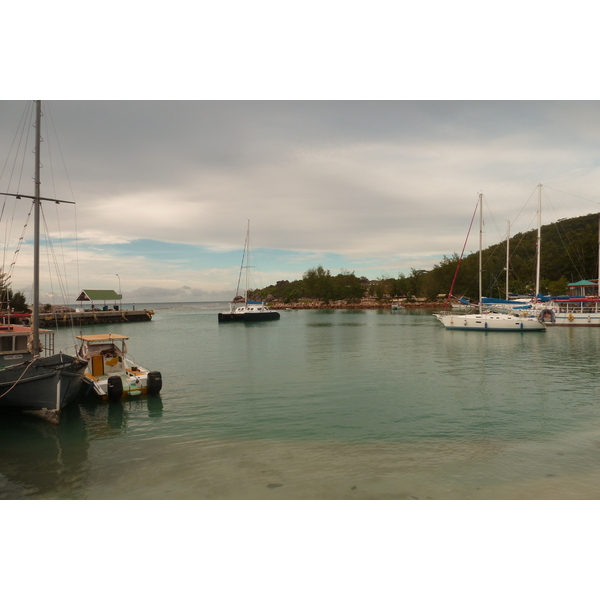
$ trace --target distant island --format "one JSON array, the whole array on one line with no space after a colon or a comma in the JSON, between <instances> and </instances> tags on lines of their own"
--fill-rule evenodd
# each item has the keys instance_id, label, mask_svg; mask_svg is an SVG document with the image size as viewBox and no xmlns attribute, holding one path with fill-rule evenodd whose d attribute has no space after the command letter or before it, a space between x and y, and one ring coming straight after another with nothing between
<instances>
[{"instance_id":1,"label":"distant island","mask_svg":"<svg viewBox=\"0 0 600 600\"><path fill-rule=\"evenodd\" d=\"M373 308L390 305L397 301L416 306L437 305L442 302L449 292L459 261L459 255L455 253L450 257L445 257L429 271L412 268L409 275L400 274L395 278L382 276L373 281L348 270L332 276L329 270L320 265L306 271L300 280L291 281L283 280L264 288L248 291L251 299L265 301L277 307L318 308L327 306ZM557 296L566 293L568 284L578 280L598 277L599 214L594 214L564 220L542 227L540 292ZM533 294L535 287L535 250L537 231L516 234L510 240L509 285L511 293ZM506 297L506 242L489 247L483 251L484 295L492 297ZM478 254L474 252L463 258L454 286L454 295L476 299L478 295Z\"/></svg>"}]
</instances>

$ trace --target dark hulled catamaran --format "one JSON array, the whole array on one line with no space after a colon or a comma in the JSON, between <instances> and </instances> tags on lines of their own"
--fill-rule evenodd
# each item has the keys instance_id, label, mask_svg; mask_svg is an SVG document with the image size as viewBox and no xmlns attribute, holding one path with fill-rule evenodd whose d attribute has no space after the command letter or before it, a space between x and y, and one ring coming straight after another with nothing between
<instances>
[{"instance_id":1,"label":"dark hulled catamaran","mask_svg":"<svg viewBox=\"0 0 600 600\"><path fill-rule=\"evenodd\" d=\"M244 248L244 252L236 294L231 304L229 312L218 313L218 323L237 322L256 322L277 320L280 319L280 313L273 311L263 302L259 301L253 301L248 299L248 277L249 261L250 231L248 222L247 234ZM246 271L244 296L239 295L240 289L241 275L244 268Z\"/></svg>"}]
</instances>

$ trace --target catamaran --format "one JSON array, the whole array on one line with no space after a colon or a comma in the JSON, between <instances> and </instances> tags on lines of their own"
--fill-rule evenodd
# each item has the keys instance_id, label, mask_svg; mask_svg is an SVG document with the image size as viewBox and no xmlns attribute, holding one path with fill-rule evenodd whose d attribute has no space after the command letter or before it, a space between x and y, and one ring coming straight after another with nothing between
<instances>
[{"instance_id":1,"label":"catamaran","mask_svg":"<svg viewBox=\"0 0 600 600\"><path fill-rule=\"evenodd\" d=\"M231 303L229 312L218 313L218 323L239 322L256 322L277 320L280 319L280 314L270 309L265 302L248 300L248 291L249 287L248 283L250 234L250 226L248 221L247 233L244 248L244 253L235 297ZM245 270L245 289L243 297L239 294L242 270Z\"/></svg>"}]
</instances>

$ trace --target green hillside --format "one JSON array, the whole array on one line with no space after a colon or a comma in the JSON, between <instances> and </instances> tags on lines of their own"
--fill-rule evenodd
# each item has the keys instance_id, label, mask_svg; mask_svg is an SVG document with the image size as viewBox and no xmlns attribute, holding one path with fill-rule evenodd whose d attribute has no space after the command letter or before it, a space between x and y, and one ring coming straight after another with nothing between
<instances>
[{"instance_id":1,"label":"green hillside","mask_svg":"<svg viewBox=\"0 0 600 600\"><path fill-rule=\"evenodd\" d=\"M302 280L284 281L252 292L253 298L291 302L303 298L312 298L326 301L343 299L354 300L366 295L382 298L387 296L398 297L436 299L449 292L459 259L458 253L443 259L429 271L412 269L409 275L399 274L397 278L382 278L370 283L363 277L347 272L334 276L321 266L310 269L305 273ZM585 216L562 220L541 228L541 292L556 295L567 293L567 283L598 277L599 214L589 214ZM535 250L537 229L528 232L517 234L510 239L510 250L509 289L510 293L527 294L535 292ZM483 296L504 297L506 277L506 242L486 248L483 252ZM463 258L454 286L454 295L478 299L478 253L475 252Z\"/></svg>"}]
</instances>

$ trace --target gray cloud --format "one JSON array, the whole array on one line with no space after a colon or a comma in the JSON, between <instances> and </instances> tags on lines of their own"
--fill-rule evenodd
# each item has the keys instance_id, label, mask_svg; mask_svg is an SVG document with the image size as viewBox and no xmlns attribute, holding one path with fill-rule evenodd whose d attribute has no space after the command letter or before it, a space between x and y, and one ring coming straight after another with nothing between
<instances>
[{"instance_id":1,"label":"gray cloud","mask_svg":"<svg viewBox=\"0 0 600 600\"><path fill-rule=\"evenodd\" d=\"M49 139L56 128L76 200L79 229L95 240L110 240L119 245L138 238L206 246L216 251L241 247L247 219L251 219L255 244L261 247L318 254L333 253L358 261L429 268L433 257L460 251L479 190L484 192L500 238L506 219L514 220L539 181L570 194L552 202L544 214L545 221L597 211L600 185L600 102L513 101L176 101L57 101L45 107ZM0 101L0 132L14 132L24 103ZM7 156L12 137L0 136L0 156ZM61 156L55 145L53 161L44 160L44 177ZM514 231L530 227L532 208ZM68 188L59 173L52 179L58 189ZM181 278L179 290L190 280ZM106 254L107 272L112 258Z\"/></svg>"}]
</instances>

